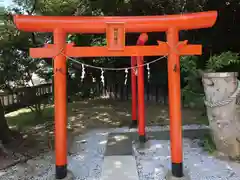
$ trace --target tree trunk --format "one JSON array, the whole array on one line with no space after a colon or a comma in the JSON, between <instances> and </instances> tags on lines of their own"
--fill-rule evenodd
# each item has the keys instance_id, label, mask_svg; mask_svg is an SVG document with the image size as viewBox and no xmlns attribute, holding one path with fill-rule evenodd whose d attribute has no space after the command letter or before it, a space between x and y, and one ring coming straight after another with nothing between
<instances>
[{"instance_id":1,"label":"tree trunk","mask_svg":"<svg viewBox=\"0 0 240 180\"><path fill-rule=\"evenodd\" d=\"M213 138L217 148L217 150L232 158L236 158L240 156L240 143L239 139L240 133L239 129L240 125L238 121L238 114L236 110L236 101L235 94L238 92L237 73L204 73L202 81L203 81L204 89L206 98L207 116L208 114L209 124L212 132ZM234 98L228 98L232 96Z\"/></svg>"},{"instance_id":2,"label":"tree trunk","mask_svg":"<svg viewBox=\"0 0 240 180\"><path fill-rule=\"evenodd\" d=\"M5 117L3 105L2 104L0 100L0 140L1 140L3 144L8 143L11 139L11 135L10 131L11 132L9 128Z\"/></svg>"},{"instance_id":3,"label":"tree trunk","mask_svg":"<svg viewBox=\"0 0 240 180\"><path fill-rule=\"evenodd\" d=\"M20 134L18 132L10 130L5 117L3 105L2 104L0 100L0 141L2 141L2 144L7 144L9 143L16 138L20 137Z\"/></svg>"}]
</instances>

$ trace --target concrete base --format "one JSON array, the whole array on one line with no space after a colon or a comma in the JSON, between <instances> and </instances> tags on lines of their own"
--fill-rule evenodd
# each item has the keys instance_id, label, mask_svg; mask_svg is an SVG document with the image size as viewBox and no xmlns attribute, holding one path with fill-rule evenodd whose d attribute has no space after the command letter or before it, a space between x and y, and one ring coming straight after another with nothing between
<instances>
[{"instance_id":1,"label":"concrete base","mask_svg":"<svg viewBox=\"0 0 240 180\"><path fill-rule=\"evenodd\" d=\"M123 155L121 156L128 155L132 155L132 140L131 136L126 135L122 134L118 134L111 133L108 137L106 150L105 152L105 156L118 156Z\"/></svg>"},{"instance_id":2,"label":"concrete base","mask_svg":"<svg viewBox=\"0 0 240 180\"><path fill-rule=\"evenodd\" d=\"M150 141L147 137L147 141L145 143L137 141L133 141L133 143L134 143L137 150L139 151L143 151L147 150L151 148L151 139Z\"/></svg>"},{"instance_id":3,"label":"concrete base","mask_svg":"<svg viewBox=\"0 0 240 180\"><path fill-rule=\"evenodd\" d=\"M103 167L102 171L102 175L101 179L104 180L138 180L138 172L137 170L135 158L132 156L106 156L104 159Z\"/></svg>"},{"instance_id":4,"label":"concrete base","mask_svg":"<svg viewBox=\"0 0 240 180\"><path fill-rule=\"evenodd\" d=\"M184 172L184 177L179 178L177 177L172 176L171 170L170 172L169 170L166 176L166 180L191 180L191 179L187 172Z\"/></svg>"},{"instance_id":5,"label":"concrete base","mask_svg":"<svg viewBox=\"0 0 240 180\"><path fill-rule=\"evenodd\" d=\"M67 175L68 176L63 179L60 180L74 180L75 178L72 172L68 170ZM60 179L56 179L55 174L54 173L51 179L58 180Z\"/></svg>"}]
</instances>

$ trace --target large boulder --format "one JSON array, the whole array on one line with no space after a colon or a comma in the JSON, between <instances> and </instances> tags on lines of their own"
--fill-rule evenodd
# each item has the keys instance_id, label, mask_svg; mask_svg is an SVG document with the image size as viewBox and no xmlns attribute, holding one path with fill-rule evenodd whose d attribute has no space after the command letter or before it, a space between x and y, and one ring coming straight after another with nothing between
<instances>
[{"instance_id":1,"label":"large boulder","mask_svg":"<svg viewBox=\"0 0 240 180\"><path fill-rule=\"evenodd\" d=\"M218 151L232 158L240 157L240 130L239 117L237 111L236 98L239 92L239 86L237 77L237 73L204 73L202 79L203 84L205 93L205 102L207 109L207 113L210 127L212 131L212 135Z\"/></svg>"}]
</instances>

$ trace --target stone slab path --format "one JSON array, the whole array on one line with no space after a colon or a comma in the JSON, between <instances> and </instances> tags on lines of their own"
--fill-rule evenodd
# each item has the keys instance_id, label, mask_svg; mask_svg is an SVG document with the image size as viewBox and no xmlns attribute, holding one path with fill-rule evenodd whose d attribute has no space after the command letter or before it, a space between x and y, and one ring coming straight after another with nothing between
<instances>
[{"instance_id":1,"label":"stone slab path","mask_svg":"<svg viewBox=\"0 0 240 180\"><path fill-rule=\"evenodd\" d=\"M128 156L124 155L126 156L108 156L104 158L103 166L102 170L102 174L101 179L104 180L138 180L138 174L136 165L136 161L134 156Z\"/></svg>"},{"instance_id":2,"label":"stone slab path","mask_svg":"<svg viewBox=\"0 0 240 180\"><path fill-rule=\"evenodd\" d=\"M147 149L139 148L136 138L136 130L130 130L126 128L94 130L82 136L76 137L68 157L68 169L73 172L76 180L107 180L108 177L113 177L117 180L117 177L124 179L128 178L134 180L164 180L167 173L171 168L170 145L168 134L169 126L165 126L163 127L155 127L147 128L147 131L150 138ZM240 164L219 160L205 152L198 146L199 140L195 138L207 132L205 126L192 125L183 127L185 133L183 142L184 152L184 168L192 180L240 180ZM23 164L19 164L6 170L0 171L0 180L52 180L54 172L54 152L48 152L50 153L38 157ZM125 172L125 174L119 173L120 171ZM128 165L126 170L125 164ZM116 168L121 169L119 172Z\"/></svg>"}]
</instances>

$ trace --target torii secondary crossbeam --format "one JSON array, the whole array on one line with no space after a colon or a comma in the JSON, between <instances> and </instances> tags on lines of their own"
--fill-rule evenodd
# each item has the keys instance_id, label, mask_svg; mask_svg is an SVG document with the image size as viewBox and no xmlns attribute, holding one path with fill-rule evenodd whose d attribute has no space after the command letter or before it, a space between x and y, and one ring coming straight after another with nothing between
<instances>
[{"instance_id":1,"label":"torii secondary crossbeam","mask_svg":"<svg viewBox=\"0 0 240 180\"><path fill-rule=\"evenodd\" d=\"M50 57L54 58L54 92L55 114L55 140L56 162L56 179L64 179L67 175L67 135L66 124L67 120L66 105L66 57L90 57L113 56L137 56L137 64L142 66L143 60L142 56L153 56L168 55L168 78L169 96L170 132L171 148L172 170L172 175L176 177L183 177L182 150L182 135L180 78L180 63L179 56L184 55L201 55L201 45L188 45L187 41L179 42L179 31L184 30L204 28L213 26L217 17L217 11L204 12L180 15L151 16L125 17L85 17L79 16L75 17L33 16L17 15L13 18L18 29L31 32L53 32L54 38L54 44L46 45L42 48L30 48L30 54L32 58L39 58ZM74 44L66 44L66 37L67 33L106 33L107 43L107 47L74 47ZM140 33L155 32L166 32L167 38L167 42L158 42L158 46L147 46L140 44L142 46L125 46L125 33L140 32ZM144 105L141 105L139 111L139 132L140 140L145 140L145 130ZM139 100L138 105L144 101L143 67L138 67L139 76L138 90L140 94L138 96ZM137 88L134 85L132 87Z\"/></svg>"}]
</instances>

